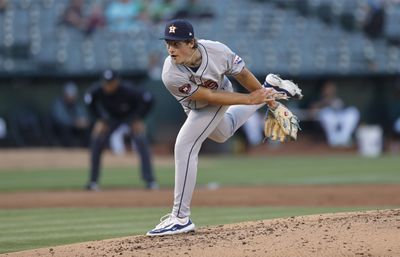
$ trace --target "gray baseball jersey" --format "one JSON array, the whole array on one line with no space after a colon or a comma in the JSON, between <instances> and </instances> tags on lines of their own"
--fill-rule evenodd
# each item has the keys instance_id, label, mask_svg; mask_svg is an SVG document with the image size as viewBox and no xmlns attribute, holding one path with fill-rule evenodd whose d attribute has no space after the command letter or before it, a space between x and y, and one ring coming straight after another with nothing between
<instances>
[{"instance_id":1,"label":"gray baseball jersey","mask_svg":"<svg viewBox=\"0 0 400 257\"><path fill-rule=\"evenodd\" d=\"M225 45L219 42L204 40L198 40L198 47L202 57L202 61L200 66L195 73L189 68L183 65L176 65L171 59L171 57L167 57L164 64L162 75L162 79L166 87L175 98L180 102L188 116L187 119L181 128L176 139L174 156L175 160L175 177L174 204L172 212L175 216L182 218L190 215L190 204L196 181L197 171L198 156L202 143L208 138L218 142L223 142L233 135L236 130L259 108L264 105L246 105L220 106L210 105L206 102L190 100L190 96L194 94L200 86L219 91L233 91L232 85L226 75L236 75L240 73L245 65L243 60Z\"/></svg>"},{"instance_id":2,"label":"gray baseball jersey","mask_svg":"<svg viewBox=\"0 0 400 257\"><path fill-rule=\"evenodd\" d=\"M233 91L232 85L226 75L235 75L241 72L245 65L244 61L237 55L233 52L225 45L219 42L206 40L198 40L198 48L202 56L202 63L196 72L182 65L175 65L170 56L166 58L163 69L162 75L162 79L165 85L170 92L182 105L186 111L200 109L208 105L206 102L194 101L188 99L188 97L195 93L200 86L208 88L212 90L225 91Z\"/></svg>"}]
</instances>

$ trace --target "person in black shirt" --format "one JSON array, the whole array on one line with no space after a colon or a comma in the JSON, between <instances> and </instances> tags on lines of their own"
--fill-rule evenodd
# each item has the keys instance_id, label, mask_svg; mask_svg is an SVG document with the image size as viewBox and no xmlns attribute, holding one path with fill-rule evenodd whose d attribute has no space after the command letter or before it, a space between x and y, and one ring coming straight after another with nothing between
<instances>
[{"instance_id":1,"label":"person in black shirt","mask_svg":"<svg viewBox=\"0 0 400 257\"><path fill-rule=\"evenodd\" d=\"M154 178L150 152L145 133L145 126L143 120L153 105L153 99L150 92L137 90L131 87L129 82L120 80L116 71L110 70L105 70L102 75L102 79L89 88L85 96L85 101L90 111L96 120L92 131L90 144L91 158L90 180L86 186L86 190L98 190L98 183L100 172L100 164L102 151L105 147L112 132L122 124L125 123L130 127L133 140L141 159L141 166L142 178L145 182L148 189L157 189L157 184Z\"/></svg>"}]
</instances>

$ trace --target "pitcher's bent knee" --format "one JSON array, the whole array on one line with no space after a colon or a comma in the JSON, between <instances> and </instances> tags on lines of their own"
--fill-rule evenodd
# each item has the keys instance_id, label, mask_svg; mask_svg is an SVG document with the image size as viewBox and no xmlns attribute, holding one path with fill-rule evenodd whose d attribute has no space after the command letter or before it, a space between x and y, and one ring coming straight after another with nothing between
<instances>
[{"instance_id":1,"label":"pitcher's bent knee","mask_svg":"<svg viewBox=\"0 0 400 257\"><path fill-rule=\"evenodd\" d=\"M230 138L222 135L210 135L209 138L210 139L218 143L223 143L227 141Z\"/></svg>"}]
</instances>

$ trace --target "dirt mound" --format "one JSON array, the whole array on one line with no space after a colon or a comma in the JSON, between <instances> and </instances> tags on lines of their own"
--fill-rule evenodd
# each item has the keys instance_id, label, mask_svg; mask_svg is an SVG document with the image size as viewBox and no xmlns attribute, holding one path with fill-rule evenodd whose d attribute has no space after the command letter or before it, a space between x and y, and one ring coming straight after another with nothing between
<instances>
[{"instance_id":1,"label":"dirt mound","mask_svg":"<svg viewBox=\"0 0 400 257\"><path fill-rule=\"evenodd\" d=\"M177 257L182 256L230 256L234 257L255 256L387 256L400 256L400 209L375 211L317 215L258 221L199 228L196 233L183 235L150 238L143 236L138 236L83 243L1 255L0 256L19 257L43 256L64 257L101 256L107 257L118 256L140 257L147 256Z\"/></svg>"}]
</instances>

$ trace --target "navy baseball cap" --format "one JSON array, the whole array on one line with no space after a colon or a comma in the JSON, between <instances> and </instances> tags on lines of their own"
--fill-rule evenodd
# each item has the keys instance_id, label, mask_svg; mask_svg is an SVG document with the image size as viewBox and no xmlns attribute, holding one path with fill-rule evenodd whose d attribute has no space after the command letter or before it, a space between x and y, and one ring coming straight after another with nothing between
<instances>
[{"instance_id":1,"label":"navy baseball cap","mask_svg":"<svg viewBox=\"0 0 400 257\"><path fill-rule=\"evenodd\" d=\"M160 38L160 39L177 41L181 41L190 40L194 38L194 32L192 24L189 21L181 19L176 19L168 22L165 27L164 37Z\"/></svg>"},{"instance_id":2,"label":"navy baseball cap","mask_svg":"<svg viewBox=\"0 0 400 257\"><path fill-rule=\"evenodd\" d=\"M104 70L101 76L102 79L106 81L111 81L115 79L118 79L119 78L119 74L114 70L108 69L106 70Z\"/></svg>"}]
</instances>

